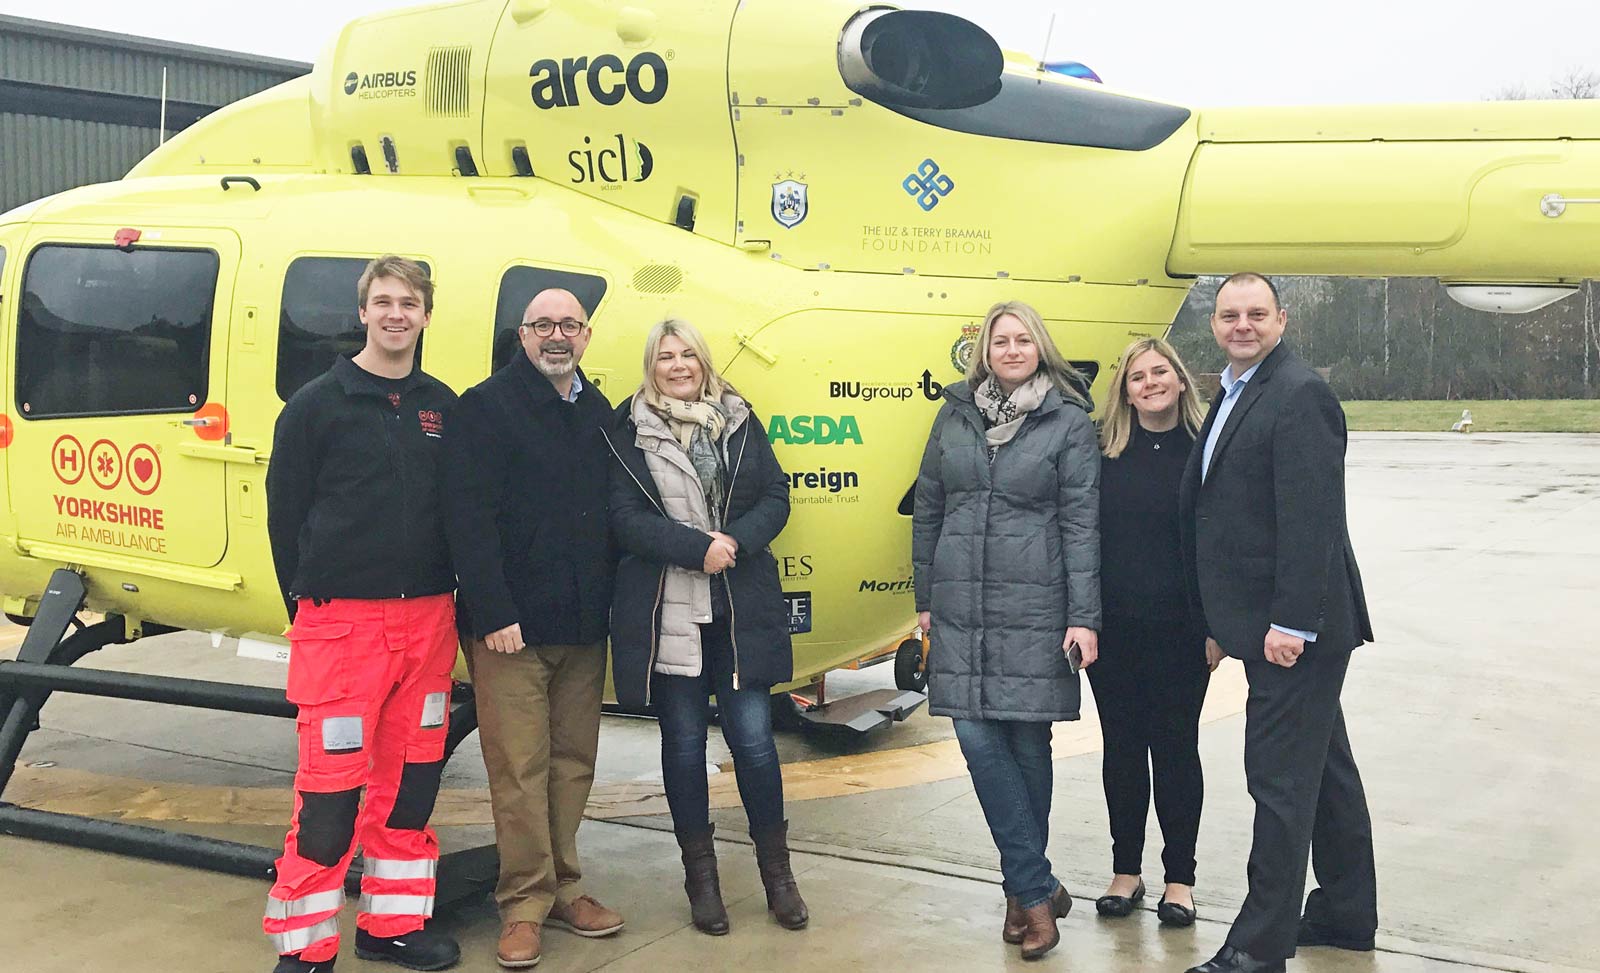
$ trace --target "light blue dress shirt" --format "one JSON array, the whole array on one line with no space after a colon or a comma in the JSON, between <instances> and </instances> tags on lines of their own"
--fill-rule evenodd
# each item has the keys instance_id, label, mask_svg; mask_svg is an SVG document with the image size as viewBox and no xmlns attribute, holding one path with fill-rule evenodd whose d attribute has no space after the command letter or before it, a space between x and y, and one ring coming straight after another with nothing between
<instances>
[{"instance_id":1,"label":"light blue dress shirt","mask_svg":"<svg viewBox=\"0 0 1600 973\"><path fill-rule=\"evenodd\" d=\"M565 401L572 403L576 402L583 387L582 381L575 368L573 373L571 389L569 395L565 397Z\"/></svg>"},{"instance_id":2,"label":"light blue dress shirt","mask_svg":"<svg viewBox=\"0 0 1600 973\"><path fill-rule=\"evenodd\" d=\"M1246 386L1260 366L1260 362L1246 370L1236 379L1232 377L1233 365L1229 364L1220 375L1223 397L1214 422L1203 448L1202 461L1202 483L1209 471L1217 441L1233 409ZM1301 638L1307 642L1316 642L1318 633L1289 628L1271 623L1272 629Z\"/></svg>"}]
</instances>

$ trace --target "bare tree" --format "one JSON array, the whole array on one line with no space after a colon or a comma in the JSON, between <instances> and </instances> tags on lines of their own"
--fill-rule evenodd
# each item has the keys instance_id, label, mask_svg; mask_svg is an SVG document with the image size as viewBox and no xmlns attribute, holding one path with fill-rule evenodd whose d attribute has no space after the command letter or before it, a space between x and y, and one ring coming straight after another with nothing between
<instances>
[{"instance_id":1,"label":"bare tree","mask_svg":"<svg viewBox=\"0 0 1600 973\"><path fill-rule=\"evenodd\" d=\"M1506 101L1545 100L1583 100L1600 98L1600 72L1573 67L1558 76L1546 87L1531 92L1526 84L1520 82L1504 85L1487 96L1487 100Z\"/></svg>"},{"instance_id":2,"label":"bare tree","mask_svg":"<svg viewBox=\"0 0 1600 973\"><path fill-rule=\"evenodd\" d=\"M1600 72L1586 71L1573 67L1557 78L1551 85L1551 94L1553 98L1579 100L1600 98Z\"/></svg>"}]
</instances>

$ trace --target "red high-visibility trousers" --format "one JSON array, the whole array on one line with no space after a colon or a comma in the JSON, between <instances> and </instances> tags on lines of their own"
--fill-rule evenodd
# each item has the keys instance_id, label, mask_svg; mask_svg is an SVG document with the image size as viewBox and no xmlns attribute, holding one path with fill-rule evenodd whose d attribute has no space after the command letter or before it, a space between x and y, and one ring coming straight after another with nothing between
<instances>
[{"instance_id":1,"label":"red high-visibility trousers","mask_svg":"<svg viewBox=\"0 0 1600 973\"><path fill-rule=\"evenodd\" d=\"M299 601L293 629L286 696L300 708L297 723L299 751L294 812L262 925L280 954L296 954L308 963L333 959L340 943L336 916L344 901L344 880L358 840L365 854L358 927L378 936L396 936L419 929L432 913L438 854L437 838L428 824L437 795L447 733L451 674L458 645L451 594L409 599Z\"/></svg>"}]
</instances>

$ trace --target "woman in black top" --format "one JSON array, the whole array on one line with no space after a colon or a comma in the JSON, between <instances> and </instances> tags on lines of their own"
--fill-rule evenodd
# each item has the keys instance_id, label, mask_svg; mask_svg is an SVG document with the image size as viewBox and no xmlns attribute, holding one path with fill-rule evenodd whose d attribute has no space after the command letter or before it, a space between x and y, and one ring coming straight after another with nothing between
<instances>
[{"instance_id":1,"label":"woman in black top","mask_svg":"<svg viewBox=\"0 0 1600 973\"><path fill-rule=\"evenodd\" d=\"M1102 421L1101 560L1103 615L1099 662L1088 670L1100 717L1103 740L1103 781L1113 842L1113 881L1096 906L1103 917L1127 916L1146 892L1140 874L1153 771L1155 803L1164 838L1165 891L1157 911L1162 924L1187 926L1194 922L1195 849L1203 792L1198 742L1198 718L1214 662L1201 623L1186 597L1179 547L1178 487L1204 416L1191 377L1171 346L1159 338L1136 340L1122 354L1117 373L1119 385Z\"/></svg>"}]
</instances>

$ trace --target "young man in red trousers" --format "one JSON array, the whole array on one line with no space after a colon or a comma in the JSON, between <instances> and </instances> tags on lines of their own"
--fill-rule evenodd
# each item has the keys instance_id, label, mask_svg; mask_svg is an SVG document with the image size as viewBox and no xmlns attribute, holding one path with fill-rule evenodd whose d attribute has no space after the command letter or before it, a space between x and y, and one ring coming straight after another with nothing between
<instances>
[{"instance_id":1,"label":"young man in red trousers","mask_svg":"<svg viewBox=\"0 0 1600 973\"><path fill-rule=\"evenodd\" d=\"M338 912L343 904L345 877L357 842L364 851L356 955L420 970L446 969L459 961L459 948L451 937L424 928L433 906L439 850L429 825L444 760L451 678L457 647L453 602L455 584L439 512L439 464L457 396L416 366L416 347L431 318L433 286L421 265L386 255L369 263L358 284L359 316L366 330L366 346L293 394L278 419L267 480L269 534L276 571L292 623L287 697L299 706L295 809L262 925L281 957L273 973L325 973L332 970L339 948Z\"/></svg>"}]
</instances>

